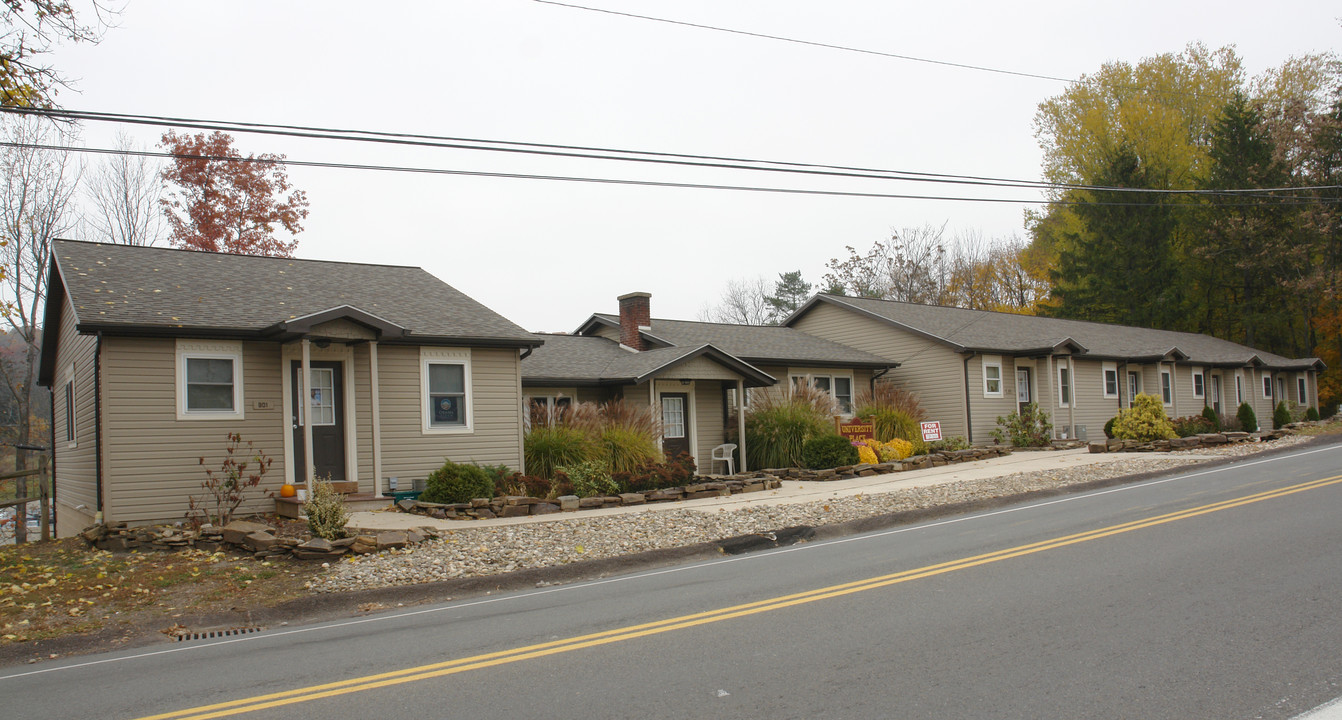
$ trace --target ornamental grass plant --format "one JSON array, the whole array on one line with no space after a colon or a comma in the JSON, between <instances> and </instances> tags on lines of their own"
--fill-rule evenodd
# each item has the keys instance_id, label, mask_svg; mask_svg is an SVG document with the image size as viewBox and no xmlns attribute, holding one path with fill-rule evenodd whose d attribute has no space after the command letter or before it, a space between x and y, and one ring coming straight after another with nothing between
<instances>
[{"instance_id":1,"label":"ornamental grass plant","mask_svg":"<svg viewBox=\"0 0 1342 720\"><path fill-rule=\"evenodd\" d=\"M558 412L552 412L538 407L533 409L530 428L524 438L524 449L527 471L540 477L555 478L558 468L578 466L588 460L604 463L607 473L630 472L643 465L660 461L660 420L654 408L631 406L619 400L605 403L577 403Z\"/></svg>"},{"instance_id":2,"label":"ornamental grass plant","mask_svg":"<svg viewBox=\"0 0 1342 720\"><path fill-rule=\"evenodd\" d=\"M926 418L915 393L888 382L878 382L872 390L860 392L854 400L854 417L873 422L876 439L883 442L898 438L917 445L921 440L919 422Z\"/></svg>"},{"instance_id":3,"label":"ornamental grass plant","mask_svg":"<svg viewBox=\"0 0 1342 720\"><path fill-rule=\"evenodd\" d=\"M805 386L794 387L790 395L784 396L777 392L758 392L752 394L750 405L747 409L745 423L746 443L749 465L754 468L804 467L803 450L805 443L813 437L832 434L834 430L833 416L839 413L837 405L827 393Z\"/></svg>"}]
</instances>

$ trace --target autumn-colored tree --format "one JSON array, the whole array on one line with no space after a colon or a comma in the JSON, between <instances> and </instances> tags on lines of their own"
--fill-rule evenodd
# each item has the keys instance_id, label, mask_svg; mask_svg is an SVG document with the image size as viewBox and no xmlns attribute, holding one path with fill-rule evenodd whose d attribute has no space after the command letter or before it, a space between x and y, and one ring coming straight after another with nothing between
<instances>
[{"instance_id":1,"label":"autumn-colored tree","mask_svg":"<svg viewBox=\"0 0 1342 720\"><path fill-rule=\"evenodd\" d=\"M67 80L53 67L41 61L41 57L49 52L53 46L63 41L96 43L117 12L99 0L92 0L90 11L93 16L93 24L88 23L88 17L80 18L69 0L6 0L0 7L0 105L11 107L49 107L57 90L67 84Z\"/></svg>"},{"instance_id":2,"label":"autumn-colored tree","mask_svg":"<svg viewBox=\"0 0 1342 720\"><path fill-rule=\"evenodd\" d=\"M163 170L162 178L168 183L168 191L161 202L170 231L169 242L176 247L213 252L290 257L297 246L297 239L281 240L273 236L278 225L293 236L302 231L300 221L306 218L308 202L304 192L290 187L282 155L268 154L243 156L233 148L233 137L224 133L186 135L170 131L162 136L161 144L173 157L173 162Z\"/></svg>"}]
</instances>

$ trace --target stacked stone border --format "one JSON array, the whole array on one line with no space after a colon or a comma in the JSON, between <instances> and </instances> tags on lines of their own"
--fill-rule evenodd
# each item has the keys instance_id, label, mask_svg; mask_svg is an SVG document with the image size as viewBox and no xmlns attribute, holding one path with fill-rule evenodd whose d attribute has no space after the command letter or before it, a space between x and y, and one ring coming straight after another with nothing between
<instances>
[{"instance_id":1,"label":"stacked stone border","mask_svg":"<svg viewBox=\"0 0 1342 720\"><path fill-rule=\"evenodd\" d=\"M1107 440L1090 442L1088 446L1091 453L1119 452L1161 452L1215 447L1228 444L1274 440L1290 434L1291 425L1281 429L1256 433L1240 432L1207 433L1166 440L1144 441L1112 438Z\"/></svg>"}]
</instances>

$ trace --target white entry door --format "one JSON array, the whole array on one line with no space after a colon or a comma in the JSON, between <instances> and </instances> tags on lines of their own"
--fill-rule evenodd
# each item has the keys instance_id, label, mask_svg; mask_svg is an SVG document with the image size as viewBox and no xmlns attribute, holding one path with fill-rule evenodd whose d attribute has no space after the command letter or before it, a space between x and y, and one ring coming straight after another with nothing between
<instances>
[{"instance_id":1,"label":"white entry door","mask_svg":"<svg viewBox=\"0 0 1342 720\"><path fill-rule=\"evenodd\" d=\"M1018 404L1022 409L1024 405L1031 402L1030 381L1030 374L1028 369L1016 369L1016 376Z\"/></svg>"}]
</instances>

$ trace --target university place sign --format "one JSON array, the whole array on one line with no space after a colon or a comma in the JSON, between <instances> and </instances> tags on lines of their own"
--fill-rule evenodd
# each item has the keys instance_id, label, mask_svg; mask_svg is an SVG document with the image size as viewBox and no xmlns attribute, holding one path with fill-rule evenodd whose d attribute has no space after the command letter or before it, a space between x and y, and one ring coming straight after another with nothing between
<instances>
[{"instance_id":1,"label":"university place sign","mask_svg":"<svg viewBox=\"0 0 1342 720\"><path fill-rule=\"evenodd\" d=\"M835 424L837 433L851 441L856 440L875 439L874 423L868 422L856 421L844 422L840 417L835 417Z\"/></svg>"}]
</instances>

